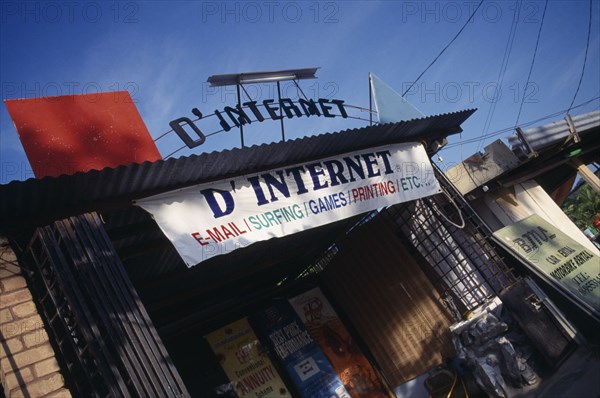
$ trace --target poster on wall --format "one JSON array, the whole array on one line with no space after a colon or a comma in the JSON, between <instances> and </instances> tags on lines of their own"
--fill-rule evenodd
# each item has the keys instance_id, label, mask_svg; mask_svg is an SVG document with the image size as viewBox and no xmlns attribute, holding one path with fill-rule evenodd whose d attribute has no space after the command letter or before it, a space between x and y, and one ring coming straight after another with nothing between
<instances>
[{"instance_id":1,"label":"poster on wall","mask_svg":"<svg viewBox=\"0 0 600 398\"><path fill-rule=\"evenodd\" d=\"M599 257L538 215L534 214L525 219L497 231L493 234L503 241L514 252L538 270L544 273L556 281L588 308L592 309L596 314L600 314L600 257Z\"/></svg>"},{"instance_id":2,"label":"poster on wall","mask_svg":"<svg viewBox=\"0 0 600 398\"><path fill-rule=\"evenodd\" d=\"M300 397L305 398L351 398L329 361L312 338L287 300L277 300L272 306L253 315L250 319L258 335L263 337L269 344L274 354L280 362L292 380Z\"/></svg>"},{"instance_id":3,"label":"poster on wall","mask_svg":"<svg viewBox=\"0 0 600 398\"><path fill-rule=\"evenodd\" d=\"M291 398L289 391L265 351L262 347L246 318L243 318L206 335L205 337L224 371L231 382L231 387L239 398Z\"/></svg>"},{"instance_id":4,"label":"poster on wall","mask_svg":"<svg viewBox=\"0 0 600 398\"><path fill-rule=\"evenodd\" d=\"M212 257L224 254L260 241L285 236L321 226L380 208L440 193L440 187L425 149L418 143L400 143L357 151L253 174L197 185L138 200L134 203L151 213L165 235L172 243L188 267L193 266Z\"/></svg>"},{"instance_id":5,"label":"poster on wall","mask_svg":"<svg viewBox=\"0 0 600 398\"><path fill-rule=\"evenodd\" d=\"M353 340L349 332L343 324L327 299L318 287L288 300L310 334L329 360L352 398L388 398L387 391L370 363Z\"/></svg>"}]
</instances>

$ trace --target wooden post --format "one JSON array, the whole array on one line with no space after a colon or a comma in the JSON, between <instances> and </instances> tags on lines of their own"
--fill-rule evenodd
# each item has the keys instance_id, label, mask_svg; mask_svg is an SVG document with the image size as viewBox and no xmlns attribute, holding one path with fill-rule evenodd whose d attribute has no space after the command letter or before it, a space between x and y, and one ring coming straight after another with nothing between
<instances>
[{"instance_id":1,"label":"wooden post","mask_svg":"<svg viewBox=\"0 0 600 398\"><path fill-rule=\"evenodd\" d=\"M584 164L577 158L573 158L570 162L577 170L579 174L592 188L596 193L600 194L600 179Z\"/></svg>"}]
</instances>

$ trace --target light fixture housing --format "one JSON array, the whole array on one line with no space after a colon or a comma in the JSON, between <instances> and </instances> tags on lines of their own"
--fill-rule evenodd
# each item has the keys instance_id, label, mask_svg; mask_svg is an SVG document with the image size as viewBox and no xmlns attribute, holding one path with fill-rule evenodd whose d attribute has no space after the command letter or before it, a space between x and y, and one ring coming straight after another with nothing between
<instances>
[{"instance_id":1,"label":"light fixture housing","mask_svg":"<svg viewBox=\"0 0 600 398\"><path fill-rule=\"evenodd\" d=\"M269 71L232 74L214 75L210 76L207 80L211 87L245 84L266 83L290 80L295 80L312 79L316 78L316 72L319 67L314 68L292 69L287 70Z\"/></svg>"}]
</instances>

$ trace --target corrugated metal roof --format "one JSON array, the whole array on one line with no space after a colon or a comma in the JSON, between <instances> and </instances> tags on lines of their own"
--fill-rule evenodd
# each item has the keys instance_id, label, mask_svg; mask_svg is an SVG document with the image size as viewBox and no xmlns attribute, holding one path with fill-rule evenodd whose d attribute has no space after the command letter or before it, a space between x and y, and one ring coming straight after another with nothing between
<instances>
[{"instance_id":1,"label":"corrugated metal roof","mask_svg":"<svg viewBox=\"0 0 600 398\"><path fill-rule=\"evenodd\" d=\"M539 151L558 145L562 145L571 134L571 128L578 134L582 136L595 131L600 127L600 110L596 110L588 113L571 117L572 125L570 128L567 118L546 125L535 127L522 131L521 135L517 134L509 136L509 143L513 152L522 159L525 159L532 154L530 150Z\"/></svg>"},{"instance_id":2,"label":"corrugated metal roof","mask_svg":"<svg viewBox=\"0 0 600 398\"><path fill-rule=\"evenodd\" d=\"M423 141L427 143L462 131L460 125L476 110L472 109L392 124L372 126L269 144L233 149L153 162L147 162L71 175L16 181L0 186L0 232L25 225L40 225L47 224L56 219L93 210L105 211L130 206L131 200L195 184L325 157L355 150L398 142Z\"/></svg>"}]
</instances>

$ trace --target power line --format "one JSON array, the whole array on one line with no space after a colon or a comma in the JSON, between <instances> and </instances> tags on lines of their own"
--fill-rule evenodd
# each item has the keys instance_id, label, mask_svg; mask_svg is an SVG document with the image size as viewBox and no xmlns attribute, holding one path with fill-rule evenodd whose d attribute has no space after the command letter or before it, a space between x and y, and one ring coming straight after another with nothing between
<instances>
[{"instance_id":1,"label":"power line","mask_svg":"<svg viewBox=\"0 0 600 398\"><path fill-rule=\"evenodd\" d=\"M466 27L473 18L475 14L482 4L484 0L481 0L480 2L463 26L454 37L442 50L417 78L410 86L402 95L404 97L409 91L420 79L427 71L440 57L458 37Z\"/></svg>"},{"instance_id":2,"label":"power line","mask_svg":"<svg viewBox=\"0 0 600 398\"><path fill-rule=\"evenodd\" d=\"M577 96L581 86L585 70L585 66L587 61L588 52L590 40L591 27L592 17L592 0L589 0L589 12L588 31L586 47L583 65L578 85L575 93L573 97L568 110L567 109L567 114L569 113Z\"/></svg>"},{"instance_id":3,"label":"power line","mask_svg":"<svg viewBox=\"0 0 600 398\"><path fill-rule=\"evenodd\" d=\"M499 87L502 87L504 78L516 35L517 26L519 21L519 16L521 5L521 1L519 0L516 4L512 22L503 57L501 66L497 80ZM498 97L490 104L482 132L482 137L486 135L490 127L498 100ZM479 151L484 142L483 138L478 147L478 151Z\"/></svg>"},{"instance_id":4,"label":"power line","mask_svg":"<svg viewBox=\"0 0 600 398\"><path fill-rule=\"evenodd\" d=\"M534 66L541 35L547 8L548 4L548 0L546 0L538 33L535 47L527 79L524 89L523 96L520 105L517 117L515 124L515 128L517 126L520 118L528 87L532 72Z\"/></svg>"},{"instance_id":5,"label":"power line","mask_svg":"<svg viewBox=\"0 0 600 398\"><path fill-rule=\"evenodd\" d=\"M478 137L460 141L446 145L443 150L451 148L460 145L477 142L481 140L513 131L516 127L511 126L487 134L483 137ZM564 114L566 110L561 110L547 115L535 120L524 123L518 127L527 127L545 120L553 118ZM600 99L600 95L591 99L572 107L574 109L582 107L594 101Z\"/></svg>"},{"instance_id":6,"label":"power line","mask_svg":"<svg viewBox=\"0 0 600 398\"><path fill-rule=\"evenodd\" d=\"M524 123L518 127L527 127L545 120L553 118L559 116L565 112L565 110L561 110L551 114L547 115L535 120ZM488 134L487 134L485 138L489 138L495 136L505 133L513 131L515 127L511 126L512 127L507 127ZM476 142L482 139L482 137L478 137L450 144L444 147L444 149L455 146L463 144ZM577 108L582 107L596 100L600 99L600 95L587 101L577 105L573 107L573 109Z\"/></svg>"}]
</instances>

